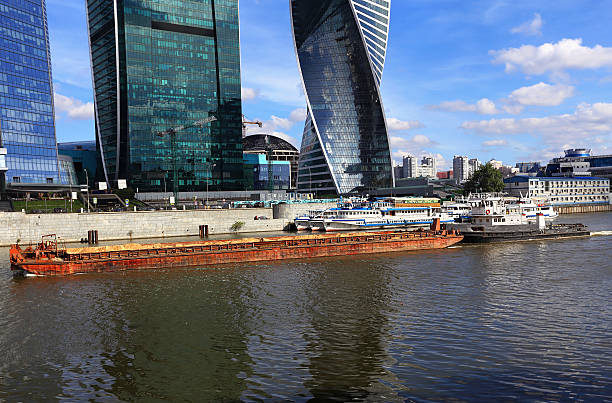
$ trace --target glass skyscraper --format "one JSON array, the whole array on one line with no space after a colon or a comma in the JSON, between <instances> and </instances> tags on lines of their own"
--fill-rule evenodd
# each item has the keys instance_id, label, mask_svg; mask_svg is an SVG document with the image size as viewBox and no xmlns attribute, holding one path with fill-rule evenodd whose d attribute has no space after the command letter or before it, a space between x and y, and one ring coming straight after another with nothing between
<instances>
[{"instance_id":1,"label":"glass skyscraper","mask_svg":"<svg viewBox=\"0 0 612 403\"><path fill-rule=\"evenodd\" d=\"M112 184L119 179L128 179L128 185L141 191L149 191L172 190L173 171L176 163L179 191L203 191L208 183L211 190L240 190L243 186L242 145L242 123L238 0L87 0L88 23L95 93L96 129L104 179ZM172 149L170 137L159 137L154 133L187 125L214 115L218 120L207 125L178 131L176 137L176 150Z\"/></svg>"},{"instance_id":2,"label":"glass skyscraper","mask_svg":"<svg viewBox=\"0 0 612 403\"><path fill-rule=\"evenodd\" d=\"M376 188L393 186L394 180L386 123L379 87L383 72L386 54L390 12L390 0L291 0L292 23L296 51L308 108L307 118L302 141L298 175L298 190L316 192L320 194L347 194L362 193Z\"/></svg>"},{"instance_id":3,"label":"glass skyscraper","mask_svg":"<svg viewBox=\"0 0 612 403\"><path fill-rule=\"evenodd\" d=\"M45 0L0 0L0 112L1 144L7 150L6 161L7 168L6 183L31 183L35 184L60 183L54 119L53 92Z\"/></svg>"}]
</instances>

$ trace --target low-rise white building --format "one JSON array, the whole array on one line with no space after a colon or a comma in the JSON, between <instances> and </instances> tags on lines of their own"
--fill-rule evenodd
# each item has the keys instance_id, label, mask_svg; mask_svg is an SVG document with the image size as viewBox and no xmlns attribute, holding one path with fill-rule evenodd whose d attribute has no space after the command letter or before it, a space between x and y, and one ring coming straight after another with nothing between
<instances>
[{"instance_id":1,"label":"low-rise white building","mask_svg":"<svg viewBox=\"0 0 612 403\"><path fill-rule=\"evenodd\" d=\"M411 155L403 156L403 164L400 178L408 178L427 177L434 178L436 177L437 169L436 161L434 157L426 156L423 157L420 164L419 163L417 157Z\"/></svg>"},{"instance_id":2,"label":"low-rise white building","mask_svg":"<svg viewBox=\"0 0 612 403\"><path fill-rule=\"evenodd\" d=\"M519 196L546 199L551 205L611 204L610 193L610 180L605 178L593 177L538 177L516 176L504 180L505 186L504 191L512 196L521 197Z\"/></svg>"}]
</instances>

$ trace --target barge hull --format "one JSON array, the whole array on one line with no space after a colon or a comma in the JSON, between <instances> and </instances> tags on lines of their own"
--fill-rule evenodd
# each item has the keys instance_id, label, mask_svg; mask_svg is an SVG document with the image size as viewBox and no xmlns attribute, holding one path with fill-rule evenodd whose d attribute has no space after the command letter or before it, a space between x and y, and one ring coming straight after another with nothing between
<instances>
[{"instance_id":1,"label":"barge hull","mask_svg":"<svg viewBox=\"0 0 612 403\"><path fill-rule=\"evenodd\" d=\"M83 273L114 271L136 269L154 269L180 267L201 267L237 263L313 258L365 254L386 253L396 251L410 251L446 248L461 241L463 237L456 234L433 234L425 232L411 234L407 233L403 236L385 238L385 235L377 234L368 235L360 234L358 238L364 241L351 242L343 237L327 237L310 241L308 245L290 246L291 242L262 248L248 247L248 243L228 244L227 249L199 251L197 246L156 249L126 250L118 252L118 257L110 258L103 254L95 253L72 255L66 259L32 260L26 259L11 265L13 270L38 275L54 275L58 276ZM271 238L265 243L274 243Z\"/></svg>"},{"instance_id":2,"label":"barge hull","mask_svg":"<svg viewBox=\"0 0 612 403\"><path fill-rule=\"evenodd\" d=\"M561 239L582 237L586 237L590 236L590 232L586 231L585 232L557 233L541 233L523 234L495 233L488 233L480 234L468 233L464 234L464 243L490 243L499 242L522 241L546 239Z\"/></svg>"}]
</instances>

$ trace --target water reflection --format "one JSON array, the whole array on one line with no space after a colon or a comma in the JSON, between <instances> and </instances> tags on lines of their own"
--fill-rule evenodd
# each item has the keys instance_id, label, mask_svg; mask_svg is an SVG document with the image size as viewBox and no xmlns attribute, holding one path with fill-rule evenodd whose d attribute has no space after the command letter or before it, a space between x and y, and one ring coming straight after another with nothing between
<instances>
[{"instance_id":1,"label":"water reflection","mask_svg":"<svg viewBox=\"0 0 612 403\"><path fill-rule=\"evenodd\" d=\"M248 290L248 286L239 281L229 281L226 273L215 271L203 271L189 274L189 281L184 280L185 273L165 273L161 282L158 277L142 274L142 278L129 278L127 287L121 287L117 301L130 301L123 304L124 315L117 318L119 325L114 335L121 349L105 351L104 356L110 362L103 367L107 373L115 379L109 392L123 400L145 399L169 400L176 396L195 401L206 395L212 400L237 400L245 386L244 379L249 370L245 324L249 309L243 304L243 290ZM168 293L167 287L173 288L173 292Z\"/></svg>"},{"instance_id":2,"label":"water reflection","mask_svg":"<svg viewBox=\"0 0 612 403\"><path fill-rule=\"evenodd\" d=\"M340 401L363 400L372 394L378 399L390 401L398 397L393 390L379 381L389 376L385 368L390 359L387 349L387 340L389 336L389 326L387 313L390 308L391 280L388 269L377 260L364 258L352 262L357 270L346 267L346 261L339 260L325 263L316 273L316 279L308 292L308 299L316 302L308 312L312 328L310 333L305 335L308 345L310 378L305 384L316 399L332 399Z\"/></svg>"}]
</instances>

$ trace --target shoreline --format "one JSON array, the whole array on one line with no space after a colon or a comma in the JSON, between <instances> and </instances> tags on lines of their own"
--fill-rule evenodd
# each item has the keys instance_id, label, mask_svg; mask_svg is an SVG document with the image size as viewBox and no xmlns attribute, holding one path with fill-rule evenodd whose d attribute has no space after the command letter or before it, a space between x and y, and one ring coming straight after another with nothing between
<instances>
[{"instance_id":1,"label":"shoreline","mask_svg":"<svg viewBox=\"0 0 612 403\"><path fill-rule=\"evenodd\" d=\"M198 237L200 225L208 225L210 236L273 233L286 232L296 216L304 210L323 206L311 205L305 206L293 206L287 205L277 208L262 208L219 210L195 210L149 211L106 213L70 213L48 214L26 214L22 212L0 213L0 247L10 246L19 240L21 244L38 243L43 235L55 234L66 243L80 243L81 239L86 239L89 230L98 230L100 242L129 241L153 239L174 239L184 237ZM612 205L584 205L582 206L558 206L554 208L560 215L604 213L612 211ZM269 218L255 221L256 216ZM238 229L232 227L237 223L242 223Z\"/></svg>"}]
</instances>

